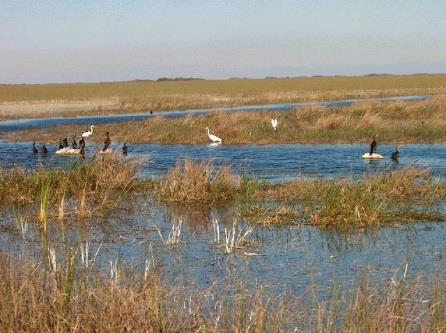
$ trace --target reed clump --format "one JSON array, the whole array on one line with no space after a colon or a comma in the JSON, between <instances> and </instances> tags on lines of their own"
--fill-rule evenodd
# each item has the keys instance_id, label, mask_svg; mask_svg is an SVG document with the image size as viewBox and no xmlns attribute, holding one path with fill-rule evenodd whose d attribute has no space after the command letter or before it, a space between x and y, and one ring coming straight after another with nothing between
<instances>
[{"instance_id":1,"label":"reed clump","mask_svg":"<svg viewBox=\"0 0 446 333\"><path fill-rule=\"evenodd\" d=\"M112 158L105 161L96 160L81 162L65 169L39 169L30 171L21 168L5 169L0 169L0 201L2 207L32 205L40 201L42 189L46 188L45 201L48 208L59 204L64 205L66 199L72 199L87 202L92 206L105 206L116 201L120 197L132 189L136 182L135 177L137 165L131 162Z\"/></svg>"},{"instance_id":2,"label":"reed clump","mask_svg":"<svg viewBox=\"0 0 446 333\"><path fill-rule=\"evenodd\" d=\"M227 201L236 197L240 187L239 181L232 173L230 167L226 166L219 169L214 168L213 163L209 161L195 162L191 160L186 160L183 162L177 162L176 166L170 170L166 176L161 179L155 188L155 193L160 200L174 202L198 202L211 203L219 201Z\"/></svg>"},{"instance_id":3,"label":"reed clump","mask_svg":"<svg viewBox=\"0 0 446 333\"><path fill-rule=\"evenodd\" d=\"M359 179L353 180L346 179L338 180L308 180L270 186L264 185L253 193L252 200L259 202L278 202L278 203L298 206L298 208L288 208L287 213L291 210L296 210L295 214L300 217L298 221L324 227L344 228L344 229L368 226L378 226L386 223L434 220L438 221L446 219L438 206L446 197L446 186L440 181L435 179L429 171L409 167L403 169L386 173L367 175ZM249 220L263 220L268 209L261 210L251 210L246 213Z\"/></svg>"}]
</instances>

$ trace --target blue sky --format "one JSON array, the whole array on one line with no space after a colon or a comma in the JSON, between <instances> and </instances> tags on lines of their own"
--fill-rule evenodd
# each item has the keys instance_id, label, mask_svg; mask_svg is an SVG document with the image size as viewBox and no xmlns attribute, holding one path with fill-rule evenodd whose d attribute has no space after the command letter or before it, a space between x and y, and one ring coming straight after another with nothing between
<instances>
[{"instance_id":1,"label":"blue sky","mask_svg":"<svg viewBox=\"0 0 446 333\"><path fill-rule=\"evenodd\" d=\"M259 0L227 1L169 0L159 1L145 0L1 0L0 21L0 82L9 83L80 82L140 79L155 79L162 76L189 76L211 78L318 75L384 73L446 72L446 0L279 0L269 1Z\"/></svg>"}]
</instances>

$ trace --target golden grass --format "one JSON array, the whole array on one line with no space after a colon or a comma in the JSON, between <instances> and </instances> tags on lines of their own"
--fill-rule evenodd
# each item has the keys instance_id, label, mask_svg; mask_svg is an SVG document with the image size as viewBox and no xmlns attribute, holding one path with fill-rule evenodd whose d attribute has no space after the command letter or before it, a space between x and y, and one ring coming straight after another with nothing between
<instances>
[{"instance_id":1,"label":"golden grass","mask_svg":"<svg viewBox=\"0 0 446 333\"><path fill-rule=\"evenodd\" d=\"M338 332L364 333L381 332L385 333L414 332L443 332L446 328L446 319L444 293L445 282L440 279L434 281L431 289L424 284L424 289L417 279L409 279L404 271L399 278L376 285L369 282L366 274L360 279L352 295L332 287L329 297L323 300L311 286L301 294L289 293L285 295L277 294L274 290L267 292L268 286L258 286L258 291L248 291L242 281L226 286L227 292L219 293L216 287L201 291L189 291L166 287L158 274L150 274L147 279L131 276L119 270L119 278L111 279L77 269L66 275L69 280L69 288L59 283L61 274L65 276L64 267L54 267L47 271L38 263L26 263L0 253L0 331L5 332L208 332Z\"/></svg>"},{"instance_id":2,"label":"golden grass","mask_svg":"<svg viewBox=\"0 0 446 333\"><path fill-rule=\"evenodd\" d=\"M239 112L235 113L215 112L202 117L189 117L168 120L160 117L142 122L130 122L98 126L91 140L102 142L106 131L111 132L113 140L133 144L146 143L169 144L209 144L205 127L209 127L212 133L222 138L224 144L265 144L296 143L369 143L373 134L378 133L378 143L393 143L397 144L414 143L446 143L446 97L436 97L424 102L413 103L369 104L362 104L344 108L329 109L313 107L286 112ZM60 138L83 132L85 128L77 126L57 126L50 129L15 132L2 134L2 138L8 140L33 141L51 143L57 143ZM277 118L279 122L277 132L272 129L271 118Z\"/></svg>"},{"instance_id":3,"label":"golden grass","mask_svg":"<svg viewBox=\"0 0 446 333\"><path fill-rule=\"evenodd\" d=\"M109 114L119 112L129 112L175 110L256 104L284 103L306 101L320 101L357 98L384 97L402 95L419 95L446 94L446 75L408 75L402 76L335 77L280 79L211 80L164 82L139 81L114 83L69 84L25 85L0 85L0 118L9 118L40 117Z\"/></svg>"},{"instance_id":4,"label":"golden grass","mask_svg":"<svg viewBox=\"0 0 446 333\"><path fill-rule=\"evenodd\" d=\"M223 167L218 170L213 167L212 162L208 161L197 163L187 159L183 163L177 162L177 165L169 171L167 175L161 179L159 183L155 188L155 192L158 198L164 201L179 202L192 202L196 201L203 202L212 202L223 201L236 198L236 192L239 187L239 183L231 171L229 167Z\"/></svg>"}]
</instances>

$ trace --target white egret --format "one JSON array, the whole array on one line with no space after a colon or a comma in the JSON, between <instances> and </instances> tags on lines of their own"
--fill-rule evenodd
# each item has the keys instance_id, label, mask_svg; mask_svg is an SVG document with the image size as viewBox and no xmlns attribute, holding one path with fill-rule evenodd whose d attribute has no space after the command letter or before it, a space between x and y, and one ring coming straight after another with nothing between
<instances>
[{"instance_id":1,"label":"white egret","mask_svg":"<svg viewBox=\"0 0 446 333\"><path fill-rule=\"evenodd\" d=\"M82 133L81 137L83 138L87 138L93 134L93 131L95 127L93 126L95 125L91 125L90 130L83 133Z\"/></svg>"},{"instance_id":2,"label":"white egret","mask_svg":"<svg viewBox=\"0 0 446 333\"><path fill-rule=\"evenodd\" d=\"M213 142L222 143L222 139L212 134L210 134L209 129L207 126L206 128L209 139Z\"/></svg>"},{"instance_id":3,"label":"white egret","mask_svg":"<svg viewBox=\"0 0 446 333\"><path fill-rule=\"evenodd\" d=\"M272 119L271 118L271 123L274 130L278 130L277 129L278 122L276 118Z\"/></svg>"}]
</instances>

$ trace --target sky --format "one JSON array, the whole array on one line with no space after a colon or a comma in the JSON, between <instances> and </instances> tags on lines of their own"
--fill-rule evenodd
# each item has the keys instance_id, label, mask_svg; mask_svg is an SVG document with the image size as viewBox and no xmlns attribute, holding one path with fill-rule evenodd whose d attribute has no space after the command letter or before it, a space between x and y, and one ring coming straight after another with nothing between
<instances>
[{"instance_id":1,"label":"sky","mask_svg":"<svg viewBox=\"0 0 446 333\"><path fill-rule=\"evenodd\" d=\"M324 75L360 75L372 73L408 74L425 72L430 73L446 72L446 0L205 0L5 0L0 0L0 83L40 83L117 81L139 79L156 79L160 77L199 77L209 79L226 79L232 77L299 76Z\"/></svg>"}]
</instances>

